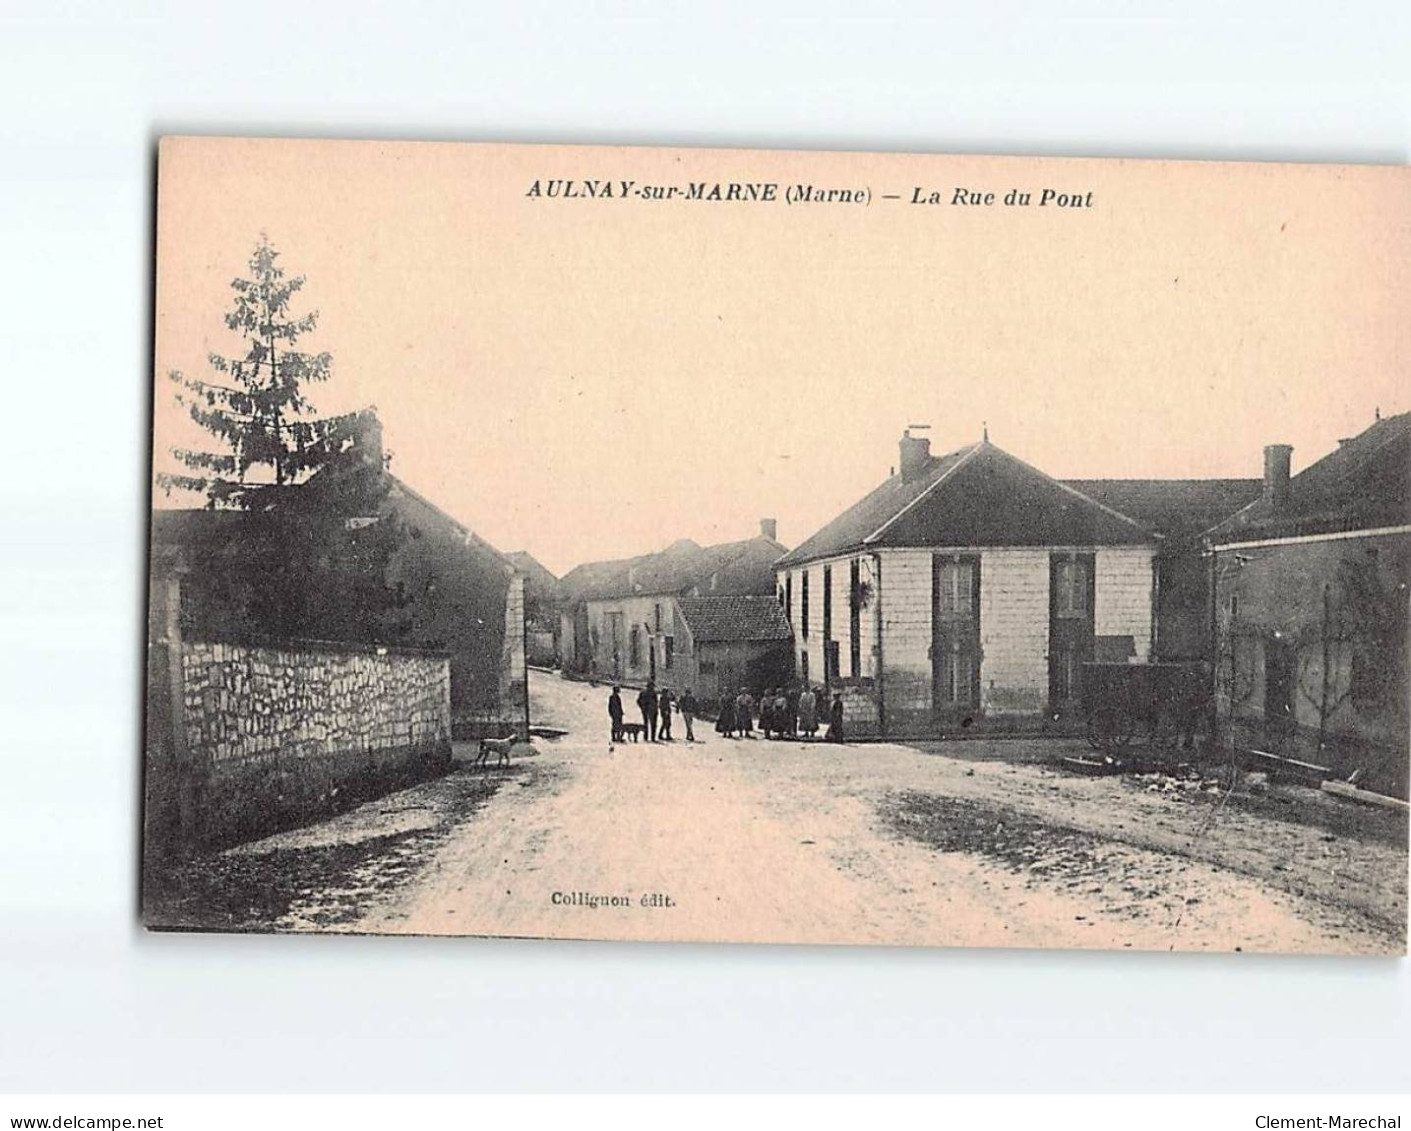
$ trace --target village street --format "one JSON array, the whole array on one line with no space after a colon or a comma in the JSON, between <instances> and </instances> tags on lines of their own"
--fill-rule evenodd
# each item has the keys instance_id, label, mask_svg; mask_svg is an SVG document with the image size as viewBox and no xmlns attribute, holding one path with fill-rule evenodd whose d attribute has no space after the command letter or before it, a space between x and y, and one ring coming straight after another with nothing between
<instances>
[{"instance_id":1,"label":"village street","mask_svg":"<svg viewBox=\"0 0 1411 1131\"><path fill-rule=\"evenodd\" d=\"M570 731L504 771L471 769L466 748L450 776L362 806L331 821L240 846L223 857L265 887L278 860L324 849L354 863L309 877L270 926L280 929L610 938L1091 947L1194 950L1399 952L1404 946L1406 863L1404 820L1356 809L1356 835L1349 835L1347 805L1302 788L1304 810L1296 820L1271 819L1242 802L1221 805L1218 790L1069 775L1021 759L1041 742L1009 743L1014 759L996 760L997 742L950 743L942 755L889 744L851 745L726 740L699 723L696 744L626 744L609 751L604 689L533 673L536 721Z\"/></svg>"}]
</instances>

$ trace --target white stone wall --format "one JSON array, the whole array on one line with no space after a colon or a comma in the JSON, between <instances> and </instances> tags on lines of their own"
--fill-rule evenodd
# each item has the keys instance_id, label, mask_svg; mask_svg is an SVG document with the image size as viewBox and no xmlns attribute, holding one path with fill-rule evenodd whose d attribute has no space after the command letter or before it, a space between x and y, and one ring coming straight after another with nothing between
<instances>
[{"instance_id":1,"label":"white stone wall","mask_svg":"<svg viewBox=\"0 0 1411 1131\"><path fill-rule=\"evenodd\" d=\"M505 601L505 624L500 671L500 713L502 722L512 722L521 726L524 716L524 701L527 690L527 658L525 650L525 580L522 574L516 573L510 579Z\"/></svg>"},{"instance_id":2,"label":"white stone wall","mask_svg":"<svg viewBox=\"0 0 1411 1131\"><path fill-rule=\"evenodd\" d=\"M620 678L632 681L645 681L651 671L650 650L655 651L658 680L666 675L664 638L669 635L674 637L674 649L679 650L682 644L676 625L676 603L672 595L649 595L588 602L590 634L596 629L598 644L595 658L597 671L602 678L613 678L612 640L608 627L608 613L622 613L621 664ZM630 632L635 625L641 634L639 661L634 667L631 663ZM655 633L655 611L658 604L661 608L661 633Z\"/></svg>"},{"instance_id":3,"label":"white stone wall","mask_svg":"<svg viewBox=\"0 0 1411 1131\"><path fill-rule=\"evenodd\" d=\"M1048 649L1050 610L1050 552L1047 548L987 550L981 557L981 708L988 714L1036 714L1043 711L1049 694Z\"/></svg>"},{"instance_id":4,"label":"white stone wall","mask_svg":"<svg viewBox=\"0 0 1411 1131\"><path fill-rule=\"evenodd\" d=\"M183 645L182 665L187 741L193 756L219 766L276 756L298 758L450 747L450 675L448 658L395 651L315 649L189 641Z\"/></svg>"},{"instance_id":5,"label":"white stone wall","mask_svg":"<svg viewBox=\"0 0 1411 1131\"><path fill-rule=\"evenodd\" d=\"M777 571L776 582L777 589L789 589L787 578L793 574L788 614L794 633L795 664L798 669L798 654L807 650L810 683L822 684L824 669L824 567L831 567L831 637L838 645L839 676L843 679L871 678L876 676L876 603L877 580L873 575L873 563L871 553L814 562L803 568ZM860 577L863 582L871 582L873 590L872 602L862 608L859 620L859 663L855 671L851 662L850 605L851 561L860 560ZM805 571L810 575L808 638L804 640L802 606L803 578Z\"/></svg>"},{"instance_id":6,"label":"white stone wall","mask_svg":"<svg viewBox=\"0 0 1411 1131\"><path fill-rule=\"evenodd\" d=\"M903 720L909 711L929 715L931 708L931 643L932 621L931 598L932 556L930 550L888 550L881 553L882 571L880 591L882 614L882 653L885 706L890 723Z\"/></svg>"},{"instance_id":7,"label":"white stone wall","mask_svg":"<svg viewBox=\"0 0 1411 1131\"><path fill-rule=\"evenodd\" d=\"M1153 609L1154 548L1138 546L1101 549L1096 552L1095 573L1095 635L1100 636L1133 636L1138 662L1145 662L1150 656Z\"/></svg>"},{"instance_id":8,"label":"white stone wall","mask_svg":"<svg viewBox=\"0 0 1411 1131\"><path fill-rule=\"evenodd\" d=\"M981 708L989 715L1032 715L1044 711L1048 694L1048 664L1050 547L985 549L980 552ZM976 553L972 548L956 547L937 550L890 549L881 551L882 652L888 725L929 715L932 690L932 553ZM1097 635L1131 635L1140 661L1149 657L1152 622L1152 577L1154 550L1150 547L1119 547L1095 551L1095 631ZM811 679L822 681L822 565L818 561L806 567L812 573L809 640L801 641L801 569L793 570L793 617L799 649L808 649ZM848 559L832 559L834 596L833 635L840 643L841 675L849 676L847 637ZM874 609L863 612L864 675L875 675Z\"/></svg>"}]
</instances>

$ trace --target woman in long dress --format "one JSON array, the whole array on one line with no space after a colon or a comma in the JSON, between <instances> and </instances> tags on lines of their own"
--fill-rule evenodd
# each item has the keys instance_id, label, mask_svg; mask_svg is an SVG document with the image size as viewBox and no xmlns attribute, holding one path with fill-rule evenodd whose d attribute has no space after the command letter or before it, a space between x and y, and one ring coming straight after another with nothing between
<instances>
[{"instance_id":1,"label":"woman in long dress","mask_svg":"<svg viewBox=\"0 0 1411 1131\"><path fill-rule=\"evenodd\" d=\"M801 733L811 738L816 736L818 724L817 699L812 687L806 686L799 698L798 707L798 728Z\"/></svg>"},{"instance_id":2,"label":"woman in long dress","mask_svg":"<svg viewBox=\"0 0 1411 1131\"><path fill-rule=\"evenodd\" d=\"M718 717L715 727L716 731L727 738L733 738L736 727L736 716L734 699L727 695L722 698Z\"/></svg>"},{"instance_id":3,"label":"woman in long dress","mask_svg":"<svg viewBox=\"0 0 1411 1131\"><path fill-rule=\"evenodd\" d=\"M773 689L766 689L759 701L759 726L763 736L766 740L770 738L776 727L774 716L774 694Z\"/></svg>"},{"instance_id":4,"label":"woman in long dress","mask_svg":"<svg viewBox=\"0 0 1411 1131\"><path fill-rule=\"evenodd\" d=\"M834 696L830 712L830 719L825 738L826 741L841 744L845 742L844 725L844 707L840 692Z\"/></svg>"}]
</instances>

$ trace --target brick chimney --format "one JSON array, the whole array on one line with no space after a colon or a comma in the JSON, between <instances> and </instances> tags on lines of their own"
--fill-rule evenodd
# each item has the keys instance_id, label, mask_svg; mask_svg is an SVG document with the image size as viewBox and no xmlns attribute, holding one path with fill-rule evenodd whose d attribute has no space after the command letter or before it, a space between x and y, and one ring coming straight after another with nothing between
<instances>
[{"instance_id":1,"label":"brick chimney","mask_svg":"<svg viewBox=\"0 0 1411 1131\"><path fill-rule=\"evenodd\" d=\"M1284 444L1271 444L1264 447L1263 501L1271 512L1280 513L1286 509L1290 498L1290 478L1292 446Z\"/></svg>"},{"instance_id":2,"label":"brick chimney","mask_svg":"<svg viewBox=\"0 0 1411 1131\"><path fill-rule=\"evenodd\" d=\"M760 536L771 541L777 541L777 520L774 518L762 518L759 524Z\"/></svg>"},{"instance_id":3,"label":"brick chimney","mask_svg":"<svg viewBox=\"0 0 1411 1131\"><path fill-rule=\"evenodd\" d=\"M930 461L930 439L925 437L913 437L909 428L904 431L899 445L900 455L899 461L900 473L904 479L909 479L924 471Z\"/></svg>"}]
</instances>

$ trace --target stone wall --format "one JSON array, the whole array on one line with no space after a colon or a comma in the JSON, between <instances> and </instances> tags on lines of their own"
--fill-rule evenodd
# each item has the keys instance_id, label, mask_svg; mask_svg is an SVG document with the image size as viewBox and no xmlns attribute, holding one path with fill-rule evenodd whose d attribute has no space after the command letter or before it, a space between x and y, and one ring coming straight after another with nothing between
<instances>
[{"instance_id":1,"label":"stone wall","mask_svg":"<svg viewBox=\"0 0 1411 1131\"><path fill-rule=\"evenodd\" d=\"M683 627L677 621L679 611L671 594L656 594L588 601L587 608L590 639L596 638L597 646L592 656L593 669L599 679L640 684L654 676L660 686L680 686L679 680L666 669L666 637L673 637L673 652L681 650ZM614 614L621 617L621 633L618 655L614 658L610 619ZM634 627L638 635L636 663L632 662L631 640ZM658 610L660 610L660 632L656 631Z\"/></svg>"},{"instance_id":2,"label":"stone wall","mask_svg":"<svg viewBox=\"0 0 1411 1131\"><path fill-rule=\"evenodd\" d=\"M1049 695L1048 648L1050 609L1050 550L1042 548L985 551L981 561L981 706L987 715L1037 715L1043 712Z\"/></svg>"},{"instance_id":3,"label":"stone wall","mask_svg":"<svg viewBox=\"0 0 1411 1131\"><path fill-rule=\"evenodd\" d=\"M1370 788L1406 797L1411 784L1411 753L1408 749L1408 651L1407 590L1411 583L1411 535L1393 534L1375 537L1319 538L1217 551L1215 564L1216 594L1215 701L1222 735L1240 749L1262 750L1329 768L1340 778L1361 769L1359 781ZM1270 685L1270 668L1281 654L1289 669L1284 702Z\"/></svg>"},{"instance_id":4,"label":"stone wall","mask_svg":"<svg viewBox=\"0 0 1411 1131\"><path fill-rule=\"evenodd\" d=\"M960 548L881 550L881 578L871 578L872 564L867 554L862 577L873 580L875 591L861 618L861 663L857 674L851 671L848 629L849 558L838 558L779 573L779 584L791 592L790 618L795 628L796 650L807 653L810 683L821 684L823 671L822 598L823 565L832 565L832 639L839 642L839 679L834 689L842 691L849 721L859 733L868 733L878 722L876 603L880 598L882 695L888 733L914 732L932 727L932 563L934 552L980 554L980 707L987 718L1043 719L1049 691L1050 548ZM1095 634L1132 637L1137 660L1149 658L1153 623L1153 551L1152 547L1099 547L1095 553ZM810 575L808 635L803 639L802 577Z\"/></svg>"},{"instance_id":5,"label":"stone wall","mask_svg":"<svg viewBox=\"0 0 1411 1131\"><path fill-rule=\"evenodd\" d=\"M1095 636L1132 637L1137 661L1144 662L1150 658L1153 629L1154 579L1154 551L1148 547L1103 548L1097 552L1095 566Z\"/></svg>"},{"instance_id":6,"label":"stone wall","mask_svg":"<svg viewBox=\"0 0 1411 1131\"><path fill-rule=\"evenodd\" d=\"M199 848L227 844L314 819L358 801L445 771L450 761L450 670L446 654L344 645L179 641L184 741L177 760L197 798L196 826L185 838Z\"/></svg>"},{"instance_id":7,"label":"stone wall","mask_svg":"<svg viewBox=\"0 0 1411 1131\"><path fill-rule=\"evenodd\" d=\"M834 675L844 681L871 680L876 676L876 618L875 607L877 580L873 575L874 563L871 553L816 561L804 567L778 571L776 587L790 598L785 611L794 630L796 670L803 671L802 655L807 653L808 681L816 686L822 686L824 675L824 579L827 566L831 585L830 639L837 643L838 671ZM859 561L860 581L871 590L871 595L860 611L857 670L852 663L850 608L851 563ZM809 603L806 634L803 614L803 577L809 576Z\"/></svg>"},{"instance_id":8,"label":"stone wall","mask_svg":"<svg viewBox=\"0 0 1411 1131\"><path fill-rule=\"evenodd\" d=\"M500 705L500 722L503 727L513 727L523 740L529 737L525 729L528 713L526 709L528 676L525 631L525 578L517 573L510 579L505 602L503 640L501 652L499 699Z\"/></svg>"}]
</instances>

